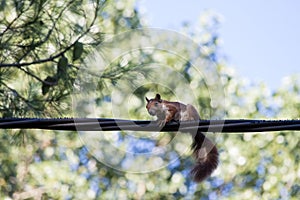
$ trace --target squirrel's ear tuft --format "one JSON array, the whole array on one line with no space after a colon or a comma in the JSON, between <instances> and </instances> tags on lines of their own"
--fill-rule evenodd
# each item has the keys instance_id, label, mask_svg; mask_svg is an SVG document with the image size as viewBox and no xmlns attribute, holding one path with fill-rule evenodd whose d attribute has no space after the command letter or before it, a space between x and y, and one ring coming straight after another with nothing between
<instances>
[{"instance_id":1,"label":"squirrel's ear tuft","mask_svg":"<svg viewBox=\"0 0 300 200\"><path fill-rule=\"evenodd\" d=\"M161 100L161 98L160 94L156 94L155 99L157 100Z\"/></svg>"},{"instance_id":2,"label":"squirrel's ear tuft","mask_svg":"<svg viewBox=\"0 0 300 200\"><path fill-rule=\"evenodd\" d=\"M150 101L146 96L145 98L148 103Z\"/></svg>"}]
</instances>

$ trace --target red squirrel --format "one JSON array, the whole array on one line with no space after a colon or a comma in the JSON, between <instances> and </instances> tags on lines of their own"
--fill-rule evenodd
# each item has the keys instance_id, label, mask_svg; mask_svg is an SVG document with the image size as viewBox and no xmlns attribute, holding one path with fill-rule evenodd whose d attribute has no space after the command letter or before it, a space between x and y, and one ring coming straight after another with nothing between
<instances>
[{"instance_id":1,"label":"red squirrel","mask_svg":"<svg viewBox=\"0 0 300 200\"><path fill-rule=\"evenodd\" d=\"M157 118L158 125L162 127L167 123L173 120L180 122L181 121L196 121L200 120L199 114L195 107L189 104L186 105L182 103L178 102L173 102L162 100L160 94L156 94L155 98L151 99L146 98L147 103L146 107L148 112L151 116L156 116ZM196 159L196 163L191 172L196 182L200 182L204 180L211 175L213 171L217 168L218 164L218 151L215 145L201 132L197 130L196 134L190 133L194 135L192 146L193 154Z\"/></svg>"}]
</instances>

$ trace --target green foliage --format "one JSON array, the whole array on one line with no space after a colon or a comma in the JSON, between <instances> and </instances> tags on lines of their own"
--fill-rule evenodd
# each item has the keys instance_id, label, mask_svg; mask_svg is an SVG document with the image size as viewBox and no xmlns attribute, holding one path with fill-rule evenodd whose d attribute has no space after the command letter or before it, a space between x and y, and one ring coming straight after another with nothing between
<instances>
[{"instance_id":1,"label":"green foliage","mask_svg":"<svg viewBox=\"0 0 300 200\"><path fill-rule=\"evenodd\" d=\"M59 60L57 66L57 77L58 79L62 78L62 79L66 78L68 65L68 59L66 57L62 56Z\"/></svg>"},{"instance_id":2,"label":"green foliage","mask_svg":"<svg viewBox=\"0 0 300 200\"><path fill-rule=\"evenodd\" d=\"M165 99L176 100L174 92L182 94L182 100L188 93L177 77L184 77L185 82L194 92L195 100L194 104L199 108L201 116L206 119L220 115L220 111L211 97L210 81L218 81L222 83L225 96L225 116L229 118L298 118L300 114L300 97L299 77L295 75L285 79L283 86L275 91L271 91L263 84L252 84L235 74L220 57L218 29L219 25L219 16L211 12L205 13L200 17L199 31L187 26L183 28L202 47L196 56L191 49L178 41L171 44L172 48L180 50L180 56L164 51L147 49L141 49L116 56L104 46L98 47L107 36L143 26L143 20L134 8L134 1L61 0L47 1L9 1L1 0L0 5L0 83L0 117L44 117L87 116L95 112L98 117L116 117L138 119L152 119L145 110L145 95L150 97L159 91ZM39 130L0 130L0 198L33 199L37 198L52 199L296 199L299 195L300 163L300 140L297 132L272 132L261 134L226 134L216 135L216 142L220 152L220 164L213 176L203 183L197 185L191 181L189 171L194 162L188 149L192 139L183 134L126 132L91 133L87 135L83 133ZM84 74L86 56L96 49L113 61L103 69L101 76L91 70ZM209 76L216 73L218 80L207 80L199 75L198 69L191 65L198 57L208 62L214 60L217 71L209 66L205 69ZM77 113L73 113L71 97L74 88L78 89L82 100L78 105ZM140 156L131 152L146 154L149 146L161 150L149 158ZM115 45L121 49L135 39L135 35L131 38L125 37ZM96 160L104 154L108 160L120 168L112 168ZM164 41L168 41L170 35L156 37L152 42L159 46ZM120 108L112 113L111 105L113 100L119 101ZM90 108L85 106L93 97L97 106ZM154 82L140 85L139 81L146 77ZM156 169L141 173L130 173L138 169ZM162 80L170 87L164 87L154 80ZM163 66L167 66L180 73L174 74ZM156 163L162 163L163 167L157 170ZM116 99L109 95L113 88ZM80 91L80 87L92 89L88 91Z\"/></svg>"},{"instance_id":3,"label":"green foliage","mask_svg":"<svg viewBox=\"0 0 300 200\"><path fill-rule=\"evenodd\" d=\"M83 52L83 44L79 42L75 42L73 50L73 61L77 60L78 59L79 59Z\"/></svg>"}]
</instances>

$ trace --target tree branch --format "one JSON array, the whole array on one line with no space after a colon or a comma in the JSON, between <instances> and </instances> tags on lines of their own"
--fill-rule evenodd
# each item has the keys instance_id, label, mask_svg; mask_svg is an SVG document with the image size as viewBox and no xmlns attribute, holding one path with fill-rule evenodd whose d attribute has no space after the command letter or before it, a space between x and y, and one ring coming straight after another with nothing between
<instances>
[{"instance_id":1,"label":"tree branch","mask_svg":"<svg viewBox=\"0 0 300 200\"><path fill-rule=\"evenodd\" d=\"M25 62L19 63L21 62L11 63L1 63L0 66L1 68L8 67L16 67L21 68L19 67L24 67L32 65L45 63L47 62L51 62L65 54L68 50L69 51L75 44L77 42L89 32L91 28L94 24L98 16L98 13L100 5L100 0L98 0L96 4L94 16L91 23L87 28L75 41L60 52L54 55L47 58L42 59L33 61L31 62ZM72 1L69 2L69 3L62 11L59 15L57 19L59 19L63 13L64 10L71 5Z\"/></svg>"},{"instance_id":2,"label":"tree branch","mask_svg":"<svg viewBox=\"0 0 300 200\"><path fill-rule=\"evenodd\" d=\"M3 82L0 83L3 85L9 90L16 96L29 106L32 110L37 110L37 108L32 105L26 98L21 95L14 89L10 87L6 84Z\"/></svg>"}]
</instances>

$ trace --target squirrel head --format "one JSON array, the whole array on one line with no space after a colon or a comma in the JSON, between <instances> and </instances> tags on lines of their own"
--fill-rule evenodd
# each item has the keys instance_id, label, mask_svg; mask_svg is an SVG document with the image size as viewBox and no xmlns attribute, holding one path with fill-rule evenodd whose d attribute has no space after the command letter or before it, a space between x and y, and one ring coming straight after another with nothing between
<instances>
[{"instance_id":1,"label":"squirrel head","mask_svg":"<svg viewBox=\"0 0 300 200\"><path fill-rule=\"evenodd\" d=\"M160 94L156 94L155 98L151 99L148 99L146 96L145 98L147 102L146 108L147 108L149 114L153 116L155 116L159 115L163 113L163 109L162 100Z\"/></svg>"}]
</instances>

